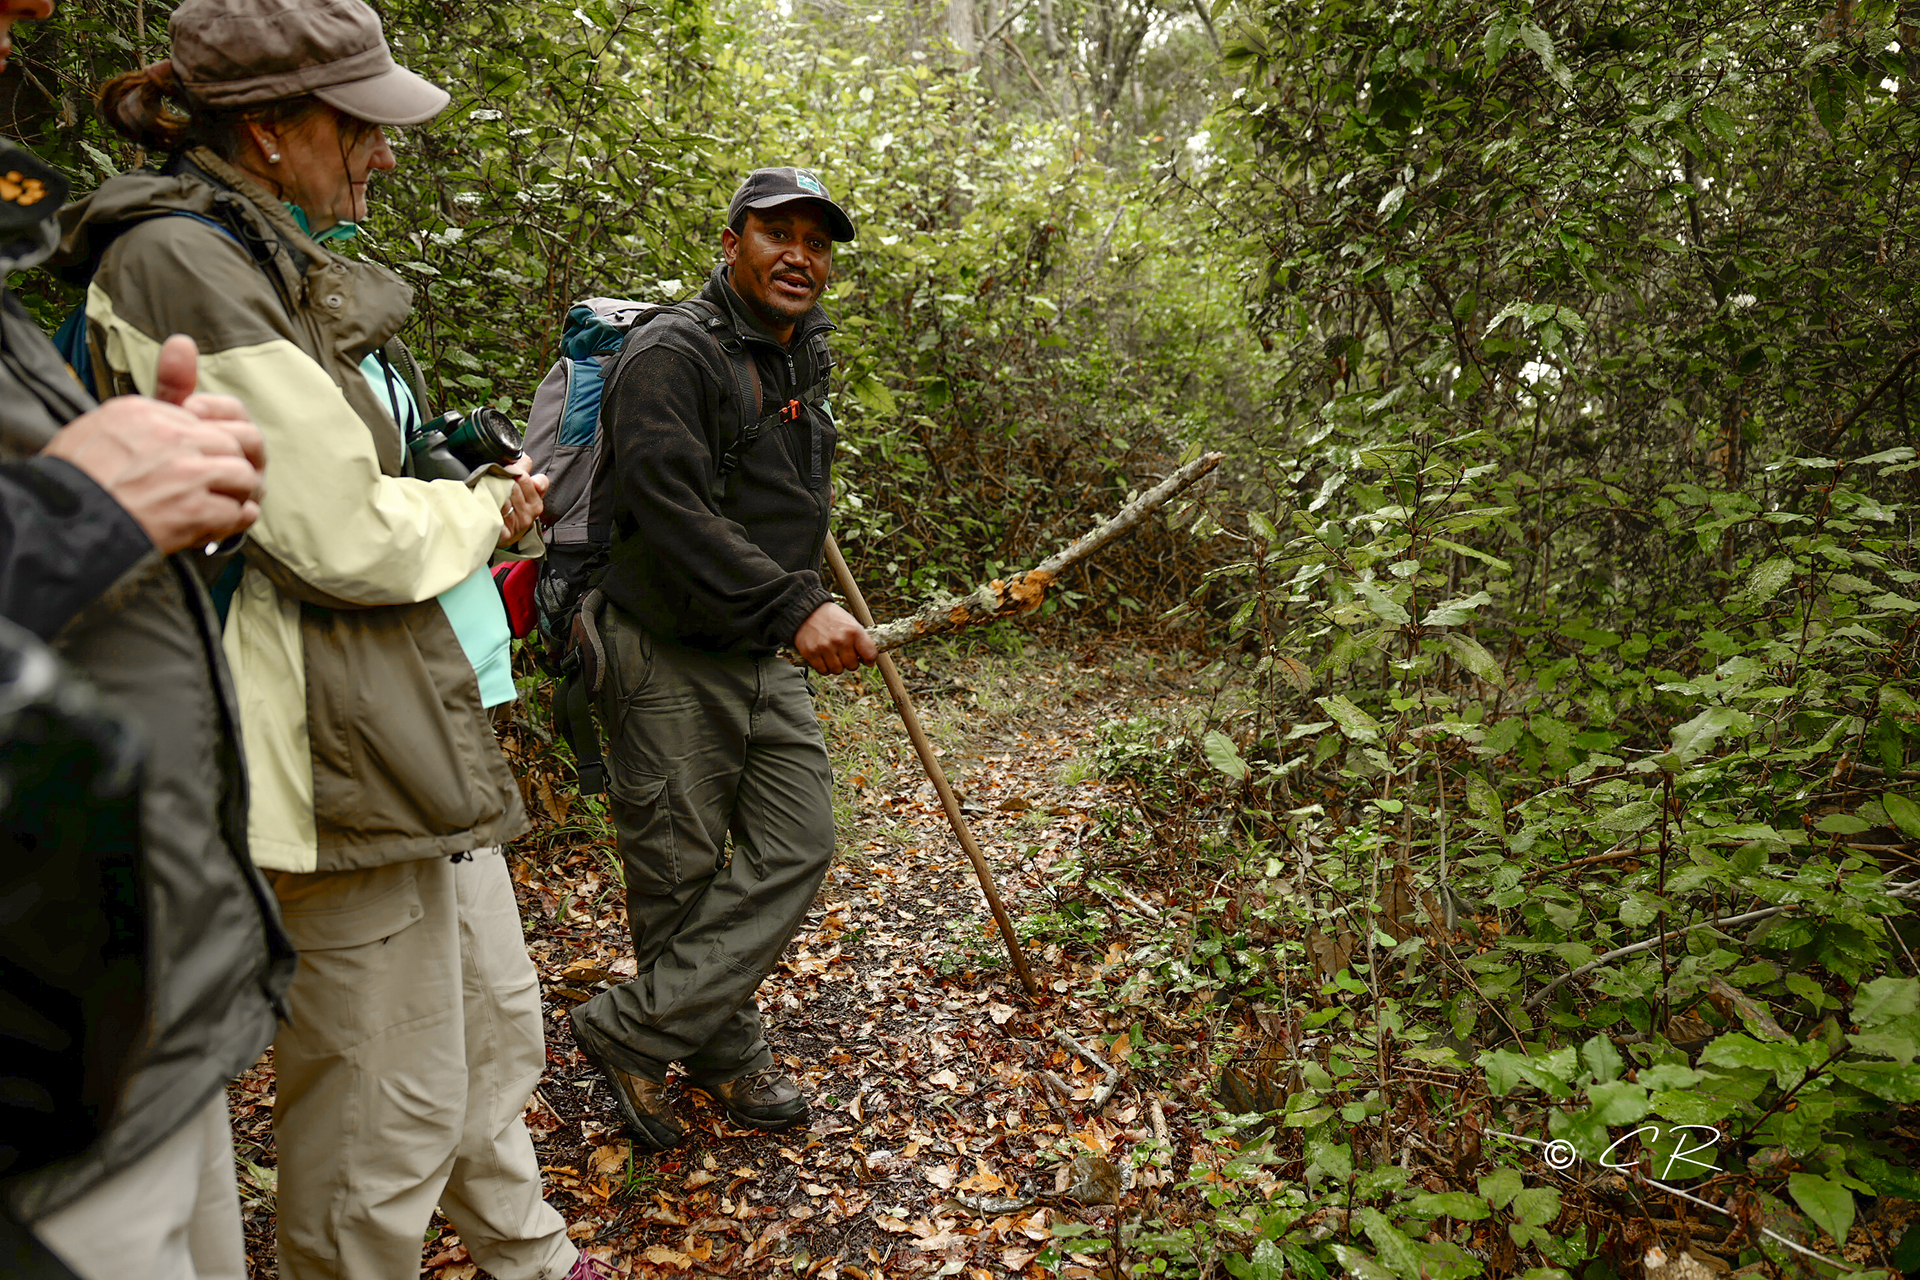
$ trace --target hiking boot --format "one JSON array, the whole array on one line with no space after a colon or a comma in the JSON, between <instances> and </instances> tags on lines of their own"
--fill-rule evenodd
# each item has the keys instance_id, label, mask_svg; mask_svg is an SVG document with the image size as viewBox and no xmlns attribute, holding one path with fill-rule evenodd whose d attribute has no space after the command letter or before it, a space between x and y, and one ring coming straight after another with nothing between
<instances>
[{"instance_id":1,"label":"hiking boot","mask_svg":"<svg viewBox=\"0 0 1920 1280\"><path fill-rule=\"evenodd\" d=\"M688 1079L691 1085L702 1090L719 1103L735 1122L745 1126L773 1130L785 1129L806 1121L810 1115L807 1102L793 1079L772 1065L734 1080L723 1083L712 1083L696 1078Z\"/></svg>"},{"instance_id":2,"label":"hiking boot","mask_svg":"<svg viewBox=\"0 0 1920 1280\"><path fill-rule=\"evenodd\" d=\"M667 1099L665 1082L654 1082L621 1069L601 1050L596 1037L575 1023L575 1040L582 1053L611 1087L616 1108L635 1140L647 1150L658 1152L670 1149L682 1139L683 1131Z\"/></svg>"}]
</instances>

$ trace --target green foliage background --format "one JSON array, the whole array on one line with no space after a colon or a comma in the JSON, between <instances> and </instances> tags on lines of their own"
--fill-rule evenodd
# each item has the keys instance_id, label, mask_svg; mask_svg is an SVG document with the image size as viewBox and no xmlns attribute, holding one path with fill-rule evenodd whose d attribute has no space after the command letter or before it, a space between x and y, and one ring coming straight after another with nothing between
<instances>
[{"instance_id":1,"label":"green foliage background","mask_svg":"<svg viewBox=\"0 0 1920 1280\"><path fill-rule=\"evenodd\" d=\"M1267 1029L1260 1069L1222 1073L1223 1106L1278 1121L1264 1146L1231 1120L1216 1135L1247 1145L1131 1237L1146 1267L1193 1274L1439 1277L1637 1266L1639 1196L1535 1183L1524 1144L1414 1160L1395 1135L1443 1129L1557 1138L1590 1162L1636 1126L1712 1125L1721 1145L1708 1190L1731 1213L1837 1255L1864 1206L1920 1194L1905 1126L1920 1095L1920 986L1909 907L1920 810L1911 798L1920 571L1913 549L1919 5L1608 0L1240 0L1232 6L1061 0L1046 4L535 3L393 0L382 6L403 61L455 92L441 120L406 134L363 245L419 290L413 338L441 395L524 410L575 298L690 294L717 258L718 210L745 169L786 161L819 168L861 222L831 295L843 365L840 535L863 578L900 602L1036 560L1190 450L1228 450L1227 484L1070 584L1065 600L1112 624L1171 618L1215 658L1213 703L1169 723L1115 722L1089 765L1131 782L1139 802L1071 872L1170 888L1187 906L1143 943L1153 977L1122 1000L1204 997ZM64 0L0 82L12 129L86 182L140 160L89 119L87 86L161 50L165 2ZM1754 1225L1741 1261L1788 1256ZM29 290L48 317L72 301L42 281Z\"/></svg>"},{"instance_id":2,"label":"green foliage background","mask_svg":"<svg viewBox=\"0 0 1920 1280\"><path fill-rule=\"evenodd\" d=\"M839 252L830 308L840 324L843 544L881 594L959 587L1043 555L1087 526L1203 427L1259 415L1246 389L1237 279L1186 234L1177 193L1140 163L1140 149L1118 130L1062 113L1007 110L994 75L950 48L904 5L855 13L604 0L510 6L396 0L381 7L401 60L454 93L453 105L434 123L399 134L400 169L381 181L360 249L396 268L418 291L409 337L446 402L484 398L522 412L555 352L565 308L586 295L675 298L695 291L717 260L725 199L748 168L784 162L816 167L856 214L863 235ZM86 183L140 159L92 120L87 97L105 76L161 53L168 3L76 0L27 38L0 90L14 129ZM1076 585L1119 618L1173 605L1199 580L1163 539L1140 552L1168 562L1166 580L1123 586L1110 563ZM1143 117L1167 113L1143 96ZM69 301L49 298L50 319Z\"/></svg>"}]
</instances>

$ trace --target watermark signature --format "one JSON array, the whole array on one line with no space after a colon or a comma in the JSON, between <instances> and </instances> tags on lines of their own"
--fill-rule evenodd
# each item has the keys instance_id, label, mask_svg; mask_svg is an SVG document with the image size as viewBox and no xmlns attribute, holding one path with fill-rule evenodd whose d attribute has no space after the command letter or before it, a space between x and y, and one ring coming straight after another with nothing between
<instances>
[{"instance_id":1,"label":"watermark signature","mask_svg":"<svg viewBox=\"0 0 1920 1280\"><path fill-rule=\"evenodd\" d=\"M1639 1167L1639 1157L1629 1161L1618 1158L1623 1145L1635 1139L1643 1139L1644 1154L1653 1157L1657 1177L1663 1180L1698 1177L1717 1172L1717 1166L1711 1158L1701 1159L1701 1153L1711 1153L1723 1137L1713 1126L1693 1124L1646 1124L1634 1129L1609 1144L1595 1162L1602 1168L1626 1172ZM1542 1160L1554 1171L1566 1171L1582 1159L1573 1144L1563 1139L1542 1140L1496 1130L1487 1130L1492 1134L1541 1148Z\"/></svg>"}]
</instances>

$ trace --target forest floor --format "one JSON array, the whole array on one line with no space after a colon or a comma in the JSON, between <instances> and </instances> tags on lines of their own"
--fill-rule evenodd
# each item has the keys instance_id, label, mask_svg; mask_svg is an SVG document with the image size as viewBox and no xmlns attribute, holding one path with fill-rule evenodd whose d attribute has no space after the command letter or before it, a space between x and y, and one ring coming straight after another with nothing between
<instances>
[{"instance_id":1,"label":"forest floor","mask_svg":"<svg viewBox=\"0 0 1920 1280\"><path fill-rule=\"evenodd\" d=\"M526 1115L547 1175L547 1193L580 1245L623 1274L840 1277L1115 1275L1120 1258L1072 1252L1079 1233L1112 1240L1111 1215L1151 1210L1162 1188L1213 1147L1198 1135L1210 1115L1204 1062L1164 1059L1151 1084L1103 1065L1126 1059L1149 1009L1119 998L1127 947L1029 945L1041 996L1029 1000L1011 969L972 873L876 675L824 687L818 703L835 765L840 849L813 912L760 994L774 1053L812 1099L811 1124L774 1135L734 1128L702 1093L676 1091L688 1139L664 1156L633 1151L602 1081L575 1048L566 1014L574 1004L633 973L618 869L599 817L542 768L537 728L508 734L541 829L509 850L527 936L546 994L548 1071ZM1126 803L1076 764L1103 720L1167 708L1191 696L1197 658L1111 647L1074 653L918 651L901 664L1014 919L1034 919L1056 908L1052 873L1097 831L1098 814ZM271 1058L232 1086L254 1278L272 1276ZM425 1274L443 1280L480 1274L453 1230L437 1219L424 1251ZM1133 912L1160 910L1135 898Z\"/></svg>"}]
</instances>

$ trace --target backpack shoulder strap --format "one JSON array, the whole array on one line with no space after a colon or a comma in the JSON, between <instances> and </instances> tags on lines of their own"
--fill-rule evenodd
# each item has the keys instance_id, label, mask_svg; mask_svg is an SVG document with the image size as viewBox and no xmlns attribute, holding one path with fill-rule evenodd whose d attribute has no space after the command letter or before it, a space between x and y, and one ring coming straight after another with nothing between
<instances>
[{"instance_id":1,"label":"backpack shoulder strap","mask_svg":"<svg viewBox=\"0 0 1920 1280\"><path fill-rule=\"evenodd\" d=\"M827 354L823 334L809 340L818 348L815 366L820 375L795 398L762 416L763 394L758 369L743 344L736 342L726 353L735 361L736 379L751 380L752 392L750 399L743 394L741 404L753 404L751 419L743 413L743 428L720 461L716 474L723 479L737 468L764 432L784 422L797 422L805 408L824 404L830 387L830 358ZM811 445L811 484L817 488L822 480L822 439L816 422Z\"/></svg>"},{"instance_id":2,"label":"backpack shoulder strap","mask_svg":"<svg viewBox=\"0 0 1920 1280\"><path fill-rule=\"evenodd\" d=\"M758 369L744 342L731 328L717 307L703 299L696 299L708 315L702 326L721 348L722 354L733 370L741 413L741 424L732 441L716 463L715 478L724 484L767 430L797 417L801 400L792 401L767 414L762 414L764 394ZM813 404L815 388L809 388L802 397ZM824 377L815 387L825 388Z\"/></svg>"},{"instance_id":3,"label":"backpack shoulder strap","mask_svg":"<svg viewBox=\"0 0 1920 1280\"><path fill-rule=\"evenodd\" d=\"M245 215L245 198L208 178L215 187L211 216L181 210L172 215L189 217L219 229L239 244L258 268L265 274L290 317L296 314L295 300L280 273L274 266L274 258L284 252L297 275L303 275L309 262L304 254L282 240L278 233L270 230L263 232Z\"/></svg>"},{"instance_id":4,"label":"backpack shoulder strap","mask_svg":"<svg viewBox=\"0 0 1920 1280\"><path fill-rule=\"evenodd\" d=\"M52 337L54 342L76 377L89 392L105 399L104 390L94 385L86 306L84 298L65 318ZM176 217L189 219L211 227L236 243L258 263L259 259L233 227L221 219L188 210L168 210L138 219L141 223L155 218Z\"/></svg>"},{"instance_id":5,"label":"backpack shoulder strap","mask_svg":"<svg viewBox=\"0 0 1920 1280\"><path fill-rule=\"evenodd\" d=\"M677 313L699 325L703 330L711 333L714 328L724 328L724 320L716 309L702 299L689 298L643 313L626 330L618 349L595 357L603 362L603 407L610 402L616 380L630 358L639 348L638 340L650 321L669 313Z\"/></svg>"},{"instance_id":6,"label":"backpack shoulder strap","mask_svg":"<svg viewBox=\"0 0 1920 1280\"><path fill-rule=\"evenodd\" d=\"M397 373L413 395L418 412L425 419L429 400L422 372L411 350L399 336L395 335L380 349L383 360Z\"/></svg>"},{"instance_id":7,"label":"backpack shoulder strap","mask_svg":"<svg viewBox=\"0 0 1920 1280\"><path fill-rule=\"evenodd\" d=\"M720 349L724 359L733 371L743 425L759 418L761 392L757 372L743 342L732 328L721 309L706 299L696 297L675 305L699 324L702 330Z\"/></svg>"},{"instance_id":8,"label":"backpack shoulder strap","mask_svg":"<svg viewBox=\"0 0 1920 1280\"><path fill-rule=\"evenodd\" d=\"M758 420L760 389L757 373L750 356L722 310L703 297L686 298L642 317L631 329L612 365L606 372L602 408L613 402L614 382L638 347L634 339L647 320L672 311L697 325L702 333L720 349L722 359L732 373L737 401L742 407L742 428L716 465L715 479L723 481L736 467L766 424Z\"/></svg>"},{"instance_id":9,"label":"backpack shoulder strap","mask_svg":"<svg viewBox=\"0 0 1920 1280\"><path fill-rule=\"evenodd\" d=\"M707 299L696 297L679 301L652 314L675 310L695 323L714 342L733 375L741 424L733 439L716 462L715 479L724 484L767 430L798 416L801 404L818 405L824 401L830 382L823 335L815 335L823 357L815 361L821 376L794 400L762 416L763 391L757 366L723 311ZM637 322L607 378L608 387L633 348L632 333L642 326ZM819 448L815 441L814 484L819 484Z\"/></svg>"}]
</instances>

